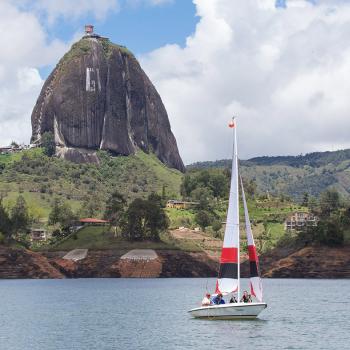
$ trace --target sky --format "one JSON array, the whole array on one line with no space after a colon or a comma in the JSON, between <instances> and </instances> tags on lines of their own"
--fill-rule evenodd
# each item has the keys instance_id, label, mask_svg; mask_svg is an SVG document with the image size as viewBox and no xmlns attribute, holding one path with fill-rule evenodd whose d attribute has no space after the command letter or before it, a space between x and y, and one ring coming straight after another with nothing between
<instances>
[{"instance_id":1,"label":"sky","mask_svg":"<svg viewBox=\"0 0 350 350\"><path fill-rule=\"evenodd\" d=\"M0 31L1 39L0 72L0 146L14 141L28 143L31 135L30 116L44 81L60 58L82 35L84 23L95 24L96 32L128 47L136 56L160 94L168 113L173 132L177 140L181 156L186 164L198 161L230 158L232 135L227 125L233 115L237 116L238 146L241 159L265 155L294 155L312 152L350 148L349 130L350 92L350 1L340 0L119 0L0 0Z\"/></svg>"}]
</instances>

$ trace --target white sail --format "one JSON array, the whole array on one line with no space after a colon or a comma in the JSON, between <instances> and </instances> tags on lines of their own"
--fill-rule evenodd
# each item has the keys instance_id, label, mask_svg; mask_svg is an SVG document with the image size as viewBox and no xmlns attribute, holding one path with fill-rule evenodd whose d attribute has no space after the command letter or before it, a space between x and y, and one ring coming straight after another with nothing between
<instances>
[{"instance_id":1,"label":"white sail","mask_svg":"<svg viewBox=\"0 0 350 350\"><path fill-rule=\"evenodd\" d=\"M262 301L263 297L262 280L261 282L259 267L259 263L257 254L250 222L248 210L246 201L242 178L240 178L241 184L243 204L244 208L245 220L245 226L247 238L249 258L250 268L250 280L251 294L255 296L259 301Z\"/></svg>"},{"instance_id":2,"label":"white sail","mask_svg":"<svg viewBox=\"0 0 350 350\"><path fill-rule=\"evenodd\" d=\"M239 292L239 203L238 180L238 166L237 145L235 119L230 125L233 129L233 146L232 169L231 180L228 209L225 232L223 245L220 262L220 268L217 285L216 292L220 292L224 294L231 293L237 291Z\"/></svg>"}]
</instances>

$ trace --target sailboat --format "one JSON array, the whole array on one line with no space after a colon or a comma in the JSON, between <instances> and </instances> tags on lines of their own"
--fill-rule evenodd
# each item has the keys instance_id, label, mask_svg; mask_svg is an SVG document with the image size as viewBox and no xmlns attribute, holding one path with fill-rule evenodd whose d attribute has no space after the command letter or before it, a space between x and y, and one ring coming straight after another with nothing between
<instances>
[{"instance_id":1,"label":"sailboat","mask_svg":"<svg viewBox=\"0 0 350 350\"><path fill-rule=\"evenodd\" d=\"M240 269L240 235L239 212L239 181L236 122L234 117L228 126L233 129L233 146L232 167L229 202L224 239L221 254L220 265L216 287L215 294L227 295L233 293L237 293L237 303L230 303L224 304L203 306L192 309L188 311L194 318L223 319L241 319L245 318L252 319L256 318L267 306L263 299L263 291L259 268L259 262L249 217L242 179L240 181L242 196L245 219L245 227L247 238L250 268L250 293L257 301L247 303L241 302Z\"/></svg>"}]
</instances>

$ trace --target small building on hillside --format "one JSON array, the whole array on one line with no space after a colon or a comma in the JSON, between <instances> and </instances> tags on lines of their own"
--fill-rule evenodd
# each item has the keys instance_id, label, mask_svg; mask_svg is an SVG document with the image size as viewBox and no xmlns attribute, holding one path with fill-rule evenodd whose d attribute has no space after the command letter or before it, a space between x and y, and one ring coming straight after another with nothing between
<instances>
[{"instance_id":1,"label":"small building on hillside","mask_svg":"<svg viewBox=\"0 0 350 350\"><path fill-rule=\"evenodd\" d=\"M9 154L23 151L34 147L33 145L28 145L22 144L16 145L18 144L12 144L8 146L0 146L0 154Z\"/></svg>"},{"instance_id":2,"label":"small building on hillside","mask_svg":"<svg viewBox=\"0 0 350 350\"><path fill-rule=\"evenodd\" d=\"M285 222L285 231L300 230L302 230L307 227L313 226L317 226L318 221L319 221L318 217L312 214L313 213L303 212L294 212L288 216Z\"/></svg>"},{"instance_id":3,"label":"small building on hillside","mask_svg":"<svg viewBox=\"0 0 350 350\"><path fill-rule=\"evenodd\" d=\"M12 153L13 151L13 150L12 146L0 146L0 154L5 154Z\"/></svg>"},{"instance_id":4,"label":"small building on hillside","mask_svg":"<svg viewBox=\"0 0 350 350\"><path fill-rule=\"evenodd\" d=\"M83 218L78 221L80 222L82 226L92 225L93 226L103 226L108 225L111 223L107 220L105 220L93 218Z\"/></svg>"},{"instance_id":5,"label":"small building on hillside","mask_svg":"<svg viewBox=\"0 0 350 350\"><path fill-rule=\"evenodd\" d=\"M177 200L168 200L166 206L168 208L183 209L187 209L193 206L198 205L198 203L194 202L189 202Z\"/></svg>"},{"instance_id":6,"label":"small building on hillside","mask_svg":"<svg viewBox=\"0 0 350 350\"><path fill-rule=\"evenodd\" d=\"M32 242L36 241L45 241L51 237L51 233L50 235L46 230L41 228L37 229L34 229L34 228L30 230L30 238Z\"/></svg>"}]
</instances>

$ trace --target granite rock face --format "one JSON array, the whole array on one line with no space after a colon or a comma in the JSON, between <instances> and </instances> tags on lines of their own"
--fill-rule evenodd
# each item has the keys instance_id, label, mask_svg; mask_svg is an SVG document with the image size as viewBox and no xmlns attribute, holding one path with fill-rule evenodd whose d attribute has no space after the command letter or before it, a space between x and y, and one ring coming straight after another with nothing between
<instances>
[{"instance_id":1,"label":"granite rock face","mask_svg":"<svg viewBox=\"0 0 350 350\"><path fill-rule=\"evenodd\" d=\"M43 132L52 132L55 136L58 155L71 160L93 162L98 158L92 153L98 149L107 150L118 155L131 155L139 148L146 152L154 152L160 160L168 166L184 172L184 166L178 151L176 140L171 130L167 112L157 91L132 54L124 47L113 44L108 39L99 37L85 37L72 46L71 50L62 58L45 83L32 113L32 143L39 143Z\"/></svg>"}]
</instances>

